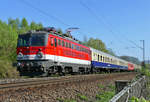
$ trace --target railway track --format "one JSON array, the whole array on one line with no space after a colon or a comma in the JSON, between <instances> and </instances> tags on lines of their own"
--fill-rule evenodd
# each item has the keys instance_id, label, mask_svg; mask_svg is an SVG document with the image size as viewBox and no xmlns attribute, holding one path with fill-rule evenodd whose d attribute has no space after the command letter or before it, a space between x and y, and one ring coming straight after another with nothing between
<instances>
[{"instance_id":1,"label":"railway track","mask_svg":"<svg viewBox=\"0 0 150 102\"><path fill-rule=\"evenodd\" d=\"M84 75L68 76L59 77L51 78L47 77L49 78L31 78L30 80L30 78L26 80L22 80L14 82L15 81L11 82L8 82L4 83L4 82L0 84L0 90L6 89L23 88L28 87L32 87L46 85L59 85L63 84L62 85L75 82L91 81L102 79L109 78L116 76L118 76L119 77L125 75L123 76L130 74L136 74L135 72L132 72L128 73L120 73L104 74Z\"/></svg>"}]
</instances>

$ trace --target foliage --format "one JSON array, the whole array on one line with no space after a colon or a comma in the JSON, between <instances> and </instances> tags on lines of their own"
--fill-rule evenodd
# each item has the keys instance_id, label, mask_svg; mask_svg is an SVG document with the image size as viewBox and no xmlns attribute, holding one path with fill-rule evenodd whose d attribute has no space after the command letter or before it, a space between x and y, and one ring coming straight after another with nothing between
<instances>
[{"instance_id":1,"label":"foliage","mask_svg":"<svg viewBox=\"0 0 150 102\"><path fill-rule=\"evenodd\" d=\"M29 30L39 29L43 27L41 23L37 24L35 23L31 23L29 26L29 24L25 18L24 18L20 21L18 18L16 19L9 18L8 21L8 23L4 22L3 23L0 19L0 76L1 78L13 76L14 71L16 71L16 69L12 67L12 61L13 63L16 59L16 47L17 43L18 33L23 33L28 31ZM14 76L16 76L15 73Z\"/></svg>"},{"instance_id":2,"label":"foliage","mask_svg":"<svg viewBox=\"0 0 150 102\"><path fill-rule=\"evenodd\" d=\"M60 28L56 30L58 31L57 32L62 35L63 33L63 32Z\"/></svg>"},{"instance_id":3,"label":"foliage","mask_svg":"<svg viewBox=\"0 0 150 102\"><path fill-rule=\"evenodd\" d=\"M105 87L101 84L99 84L98 87L102 89Z\"/></svg>"},{"instance_id":4,"label":"foliage","mask_svg":"<svg viewBox=\"0 0 150 102\"><path fill-rule=\"evenodd\" d=\"M138 58L137 58L130 56L120 56L121 59L131 62L137 64L141 64L141 63Z\"/></svg>"},{"instance_id":5,"label":"foliage","mask_svg":"<svg viewBox=\"0 0 150 102\"><path fill-rule=\"evenodd\" d=\"M88 101L88 99L85 95L79 94L77 95L81 100Z\"/></svg>"},{"instance_id":6,"label":"foliage","mask_svg":"<svg viewBox=\"0 0 150 102\"><path fill-rule=\"evenodd\" d=\"M96 95L96 100L97 98L96 102L109 102L109 101L115 94L115 86L111 84L110 84L105 87L103 85L99 84L98 87L99 87L101 91L100 90L99 94ZM106 89L107 87L107 91Z\"/></svg>"},{"instance_id":7,"label":"foliage","mask_svg":"<svg viewBox=\"0 0 150 102\"><path fill-rule=\"evenodd\" d=\"M102 94L97 94L96 97L97 101L95 102L109 102L110 99L115 95L113 91L105 91L107 92L103 92Z\"/></svg>"},{"instance_id":8,"label":"foliage","mask_svg":"<svg viewBox=\"0 0 150 102\"><path fill-rule=\"evenodd\" d=\"M12 67L12 63L9 61L4 61L6 60L1 61L0 59L0 66L1 64L0 69L0 78L15 78L19 76L19 74L16 70L16 68Z\"/></svg>"},{"instance_id":9,"label":"foliage","mask_svg":"<svg viewBox=\"0 0 150 102\"><path fill-rule=\"evenodd\" d=\"M150 77L150 72L149 65L144 66L146 67L142 67L140 71L141 73L142 74L148 77Z\"/></svg>"},{"instance_id":10,"label":"foliage","mask_svg":"<svg viewBox=\"0 0 150 102\"><path fill-rule=\"evenodd\" d=\"M72 99L66 99L58 98L56 99L60 102L78 102L76 100Z\"/></svg>"},{"instance_id":11,"label":"foliage","mask_svg":"<svg viewBox=\"0 0 150 102\"><path fill-rule=\"evenodd\" d=\"M113 91L115 90L115 86L111 84L110 83L107 87Z\"/></svg>"},{"instance_id":12,"label":"foliage","mask_svg":"<svg viewBox=\"0 0 150 102\"><path fill-rule=\"evenodd\" d=\"M97 39L91 38L87 41L87 43L86 44L91 47L104 52L108 53L109 52L106 48L105 44L99 39L95 38Z\"/></svg>"},{"instance_id":13,"label":"foliage","mask_svg":"<svg viewBox=\"0 0 150 102\"><path fill-rule=\"evenodd\" d=\"M133 97L128 101L131 102L150 102L150 100L146 100L143 98L139 98Z\"/></svg>"},{"instance_id":14,"label":"foliage","mask_svg":"<svg viewBox=\"0 0 150 102\"><path fill-rule=\"evenodd\" d=\"M30 25L30 30L36 30L44 28L43 27L43 25L41 23L37 24L33 21L32 21Z\"/></svg>"},{"instance_id":15,"label":"foliage","mask_svg":"<svg viewBox=\"0 0 150 102\"><path fill-rule=\"evenodd\" d=\"M113 55L111 56L116 56L116 55L113 51L113 50L109 48L108 50L108 54Z\"/></svg>"}]
</instances>

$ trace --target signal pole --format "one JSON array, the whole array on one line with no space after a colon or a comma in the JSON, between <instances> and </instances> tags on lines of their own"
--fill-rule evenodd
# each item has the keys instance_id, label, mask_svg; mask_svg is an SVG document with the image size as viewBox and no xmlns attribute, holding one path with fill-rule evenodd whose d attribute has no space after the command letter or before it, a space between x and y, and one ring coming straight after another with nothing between
<instances>
[{"instance_id":1,"label":"signal pole","mask_svg":"<svg viewBox=\"0 0 150 102\"><path fill-rule=\"evenodd\" d=\"M142 51L143 49L143 64L145 68L145 40L141 40L143 44Z\"/></svg>"}]
</instances>

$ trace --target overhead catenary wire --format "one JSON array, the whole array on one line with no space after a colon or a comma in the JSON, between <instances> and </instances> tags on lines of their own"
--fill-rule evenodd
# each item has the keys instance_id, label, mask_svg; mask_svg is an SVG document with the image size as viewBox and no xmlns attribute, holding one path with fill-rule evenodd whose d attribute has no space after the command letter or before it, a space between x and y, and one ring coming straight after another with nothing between
<instances>
[{"instance_id":1,"label":"overhead catenary wire","mask_svg":"<svg viewBox=\"0 0 150 102\"><path fill-rule=\"evenodd\" d=\"M36 10L37 11L46 16L56 21L61 24L62 24L67 27L71 27L71 25L64 22L57 17L44 11L45 10L42 10L39 8L33 5L25 0L18 0L23 3L29 7ZM81 32L78 33L83 34Z\"/></svg>"},{"instance_id":2,"label":"overhead catenary wire","mask_svg":"<svg viewBox=\"0 0 150 102\"><path fill-rule=\"evenodd\" d=\"M121 43L123 43L117 36L112 29L110 29L106 23L102 20L102 16L101 18L94 13L96 12L93 12L93 10L85 4L85 3L80 0L80 4L85 8L89 11L88 12L92 14L98 22L99 23L101 24L102 22L104 25L108 30L110 32L115 36L112 36L116 39Z\"/></svg>"},{"instance_id":3,"label":"overhead catenary wire","mask_svg":"<svg viewBox=\"0 0 150 102\"><path fill-rule=\"evenodd\" d=\"M80 0L80 3L82 6L85 7L92 15L95 16L95 18L98 22L101 21L105 25L105 27L107 27L108 30L114 35L115 35L115 38L117 38L117 39L119 42L124 43L119 38L117 38L117 35L114 33L114 31L107 26L113 26L108 21L107 24L105 23L106 21L105 22L103 21L104 19L102 20L102 18L105 18L100 15L100 17L98 16L92 11L92 9L83 2ZM138 45L133 41L129 39L125 35L123 35L125 39L129 42L132 43L135 47L142 49L143 48ZM101 18L100 18L101 17ZM114 37L114 36L113 37Z\"/></svg>"},{"instance_id":4,"label":"overhead catenary wire","mask_svg":"<svg viewBox=\"0 0 150 102\"><path fill-rule=\"evenodd\" d=\"M35 6L25 0L18 0L21 2L33 9L34 9L44 15L58 22L59 23L64 25L68 27L69 25L70 27L70 25L64 22L57 17L44 11L45 10L42 10Z\"/></svg>"}]
</instances>

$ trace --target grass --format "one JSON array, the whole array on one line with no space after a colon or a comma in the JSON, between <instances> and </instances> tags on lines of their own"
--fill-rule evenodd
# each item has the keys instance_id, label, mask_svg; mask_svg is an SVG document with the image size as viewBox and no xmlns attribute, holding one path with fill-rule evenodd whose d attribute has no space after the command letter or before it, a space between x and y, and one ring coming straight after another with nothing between
<instances>
[{"instance_id":1,"label":"grass","mask_svg":"<svg viewBox=\"0 0 150 102\"><path fill-rule=\"evenodd\" d=\"M100 84L97 86L101 89L103 89L105 87L101 84Z\"/></svg>"},{"instance_id":2,"label":"grass","mask_svg":"<svg viewBox=\"0 0 150 102\"><path fill-rule=\"evenodd\" d=\"M113 91L107 91L100 94L97 94L96 97L97 101L95 102L109 102L109 101L115 94L115 92Z\"/></svg>"},{"instance_id":3,"label":"grass","mask_svg":"<svg viewBox=\"0 0 150 102\"><path fill-rule=\"evenodd\" d=\"M72 99L66 99L58 98L56 99L60 102L78 102L76 100Z\"/></svg>"},{"instance_id":4,"label":"grass","mask_svg":"<svg viewBox=\"0 0 150 102\"><path fill-rule=\"evenodd\" d=\"M104 87L103 85L99 84L98 86L101 90L96 96L96 102L109 102L109 101L115 94L115 86L111 84L107 85L109 86ZM107 91L106 89L107 87ZM104 90L104 88L105 88L105 89Z\"/></svg>"},{"instance_id":5,"label":"grass","mask_svg":"<svg viewBox=\"0 0 150 102\"><path fill-rule=\"evenodd\" d=\"M84 95L80 94L76 95L78 96L80 100L87 101L88 101L88 98Z\"/></svg>"},{"instance_id":6,"label":"grass","mask_svg":"<svg viewBox=\"0 0 150 102\"><path fill-rule=\"evenodd\" d=\"M143 98L132 97L129 101L130 102L150 102L150 100L146 100Z\"/></svg>"},{"instance_id":7,"label":"grass","mask_svg":"<svg viewBox=\"0 0 150 102\"><path fill-rule=\"evenodd\" d=\"M0 78L15 78L19 77L19 72L17 72L16 68L12 66L12 63L11 62L7 60L2 60L4 61L0 60Z\"/></svg>"}]
</instances>

